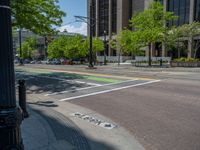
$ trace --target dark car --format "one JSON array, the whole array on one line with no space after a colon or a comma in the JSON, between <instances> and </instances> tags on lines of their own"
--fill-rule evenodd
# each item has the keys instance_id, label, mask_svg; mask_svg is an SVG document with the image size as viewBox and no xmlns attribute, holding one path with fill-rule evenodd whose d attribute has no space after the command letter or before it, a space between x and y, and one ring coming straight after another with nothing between
<instances>
[{"instance_id":1,"label":"dark car","mask_svg":"<svg viewBox=\"0 0 200 150\"><path fill-rule=\"evenodd\" d=\"M28 64L32 61L30 59L26 59L23 61L24 64Z\"/></svg>"},{"instance_id":2,"label":"dark car","mask_svg":"<svg viewBox=\"0 0 200 150\"><path fill-rule=\"evenodd\" d=\"M60 65L61 63L62 62L58 59L54 59L52 62L53 65Z\"/></svg>"}]
</instances>

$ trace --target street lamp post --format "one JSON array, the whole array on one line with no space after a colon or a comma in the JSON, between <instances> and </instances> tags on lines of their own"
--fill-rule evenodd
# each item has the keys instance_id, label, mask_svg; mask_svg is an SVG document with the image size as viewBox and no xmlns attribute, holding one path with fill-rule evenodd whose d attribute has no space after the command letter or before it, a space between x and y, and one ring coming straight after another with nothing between
<instances>
[{"instance_id":1,"label":"street lamp post","mask_svg":"<svg viewBox=\"0 0 200 150\"><path fill-rule=\"evenodd\" d=\"M151 52L152 48L152 44L150 44L149 47L149 52L148 50L149 54L149 55L148 59L149 57L148 64L150 68L152 64L151 61L151 57L152 53Z\"/></svg>"},{"instance_id":2,"label":"street lamp post","mask_svg":"<svg viewBox=\"0 0 200 150\"><path fill-rule=\"evenodd\" d=\"M22 52L22 31L20 27L19 30L19 49L20 53L19 51L20 55L20 63L19 61L20 65L23 65Z\"/></svg>"},{"instance_id":3,"label":"street lamp post","mask_svg":"<svg viewBox=\"0 0 200 150\"><path fill-rule=\"evenodd\" d=\"M22 121L22 113L20 109L16 106L15 83L14 74L14 65L12 38L11 16L10 0L1 0L0 3L0 21L1 19L0 28L1 29L0 36L0 70L1 74L0 77L0 149L3 150L24 150L23 145L20 128L20 125Z\"/></svg>"},{"instance_id":4,"label":"street lamp post","mask_svg":"<svg viewBox=\"0 0 200 150\"><path fill-rule=\"evenodd\" d=\"M92 5L92 1L90 1L90 17L79 16L75 16L77 22L83 22L88 23L86 24L90 27L89 36L89 63L88 67L92 69L94 68L93 61L93 44L92 40L93 34L93 28L95 24L95 20L96 22L95 18L92 18L93 13L92 10L93 10Z\"/></svg>"},{"instance_id":5,"label":"street lamp post","mask_svg":"<svg viewBox=\"0 0 200 150\"><path fill-rule=\"evenodd\" d=\"M92 2L90 2L90 16L89 20L90 32L90 38L89 36L90 40L89 55L89 68L93 68L94 67L93 64L93 49L92 51L93 46L92 42L93 30L93 21L91 15L92 17Z\"/></svg>"},{"instance_id":6,"label":"street lamp post","mask_svg":"<svg viewBox=\"0 0 200 150\"><path fill-rule=\"evenodd\" d=\"M45 55L44 53L45 57L44 55L45 60L47 60L48 55L47 57L48 53L48 39L46 35L44 38L45 42L44 40L45 50Z\"/></svg>"},{"instance_id":7,"label":"street lamp post","mask_svg":"<svg viewBox=\"0 0 200 150\"><path fill-rule=\"evenodd\" d=\"M106 30L104 30L104 65L106 65L106 45L107 47L106 38Z\"/></svg>"}]
</instances>

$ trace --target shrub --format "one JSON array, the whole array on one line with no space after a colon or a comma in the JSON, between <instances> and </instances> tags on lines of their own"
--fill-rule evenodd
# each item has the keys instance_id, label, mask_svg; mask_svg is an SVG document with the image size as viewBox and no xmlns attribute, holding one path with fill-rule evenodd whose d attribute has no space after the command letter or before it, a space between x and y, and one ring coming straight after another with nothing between
<instances>
[{"instance_id":1,"label":"shrub","mask_svg":"<svg viewBox=\"0 0 200 150\"><path fill-rule=\"evenodd\" d=\"M175 59L175 61L180 62L195 62L199 61L199 59L191 58L186 58L182 57L182 58Z\"/></svg>"}]
</instances>

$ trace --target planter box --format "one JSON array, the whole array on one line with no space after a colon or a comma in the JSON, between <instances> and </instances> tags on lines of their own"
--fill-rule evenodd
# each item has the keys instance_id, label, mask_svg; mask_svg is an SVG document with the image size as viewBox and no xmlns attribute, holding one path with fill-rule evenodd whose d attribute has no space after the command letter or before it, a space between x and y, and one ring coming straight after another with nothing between
<instances>
[{"instance_id":1,"label":"planter box","mask_svg":"<svg viewBox=\"0 0 200 150\"><path fill-rule=\"evenodd\" d=\"M171 61L170 63L171 67L200 67L200 61L196 62L183 62Z\"/></svg>"}]
</instances>

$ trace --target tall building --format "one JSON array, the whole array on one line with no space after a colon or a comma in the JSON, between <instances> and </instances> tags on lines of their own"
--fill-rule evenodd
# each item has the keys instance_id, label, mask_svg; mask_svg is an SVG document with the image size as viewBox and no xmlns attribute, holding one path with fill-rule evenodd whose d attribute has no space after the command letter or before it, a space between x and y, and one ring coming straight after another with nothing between
<instances>
[{"instance_id":1,"label":"tall building","mask_svg":"<svg viewBox=\"0 0 200 150\"><path fill-rule=\"evenodd\" d=\"M123 28L128 27L129 19L137 12L143 11L144 9L148 8L150 2L154 1L152 0L87 0L88 12L88 18L92 17L95 21L93 28L93 36L99 37L103 39L106 33L106 39L107 41L111 39L112 39L113 35L119 33ZM159 1L164 5L164 10L174 12L175 16L179 16L177 20L168 23L168 25L180 25L193 22L194 21L200 21L200 0L156 0ZM107 56L116 56L118 52L118 51L111 49L108 45L107 52ZM90 31L90 27L88 27L88 31ZM164 56L165 52L161 54Z\"/></svg>"}]
</instances>

